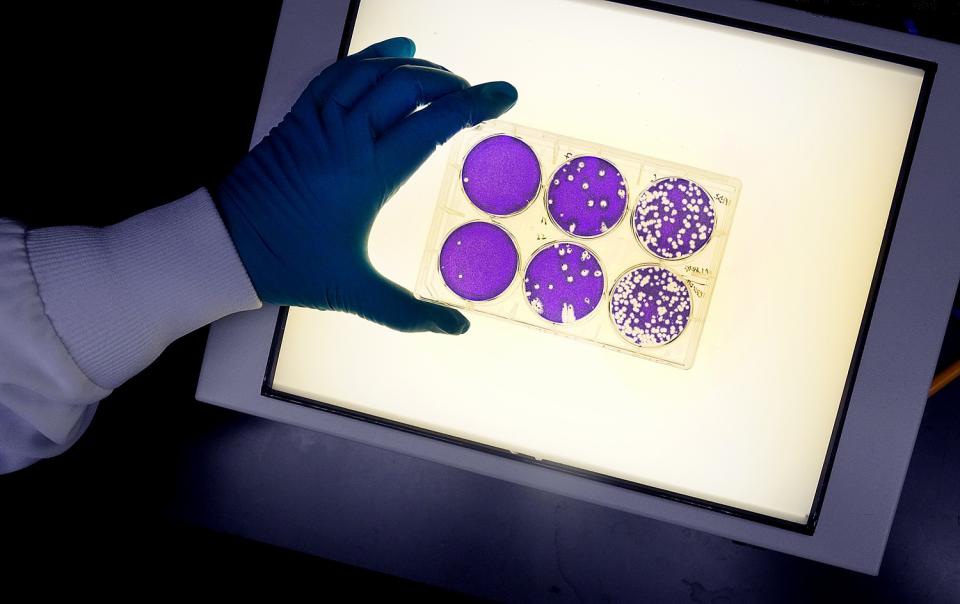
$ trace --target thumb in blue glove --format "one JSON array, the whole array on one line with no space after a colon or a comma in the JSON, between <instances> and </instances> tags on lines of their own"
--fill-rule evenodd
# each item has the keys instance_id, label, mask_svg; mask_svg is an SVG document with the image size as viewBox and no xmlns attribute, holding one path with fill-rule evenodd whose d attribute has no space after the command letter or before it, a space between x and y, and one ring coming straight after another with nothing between
<instances>
[{"instance_id":1,"label":"thumb in blue glove","mask_svg":"<svg viewBox=\"0 0 960 604\"><path fill-rule=\"evenodd\" d=\"M456 310L418 300L411 293L377 273L368 259L367 238L379 209L438 146L462 129L500 115L516 103L517 91L505 81L473 85L439 65L414 57L414 43L408 38L392 38L369 47L328 67L310 83L285 118L241 161L213 192L217 206L260 299L269 303L349 312L401 331L431 331L458 335L470 328L467 319Z\"/></svg>"}]
</instances>

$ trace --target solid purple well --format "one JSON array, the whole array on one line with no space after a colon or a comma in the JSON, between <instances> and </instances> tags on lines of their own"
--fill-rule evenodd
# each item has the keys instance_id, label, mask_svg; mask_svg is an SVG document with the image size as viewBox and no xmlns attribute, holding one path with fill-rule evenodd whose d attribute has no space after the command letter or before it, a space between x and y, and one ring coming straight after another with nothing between
<instances>
[{"instance_id":1,"label":"solid purple well","mask_svg":"<svg viewBox=\"0 0 960 604\"><path fill-rule=\"evenodd\" d=\"M506 216L520 212L535 198L539 190L541 177L539 161L531 148L521 140L508 135L495 135L482 140L471 149L464 160L461 172L461 180L464 192L469 200L480 210L493 215Z\"/></svg>"},{"instance_id":2,"label":"solid purple well","mask_svg":"<svg viewBox=\"0 0 960 604\"><path fill-rule=\"evenodd\" d=\"M689 256L701 249L708 243L715 227L715 214L709 194L695 182L683 178L671 177L656 181L641 194L634 216L634 227L641 244L656 256L667 259L677 259Z\"/></svg>"},{"instance_id":3,"label":"solid purple well","mask_svg":"<svg viewBox=\"0 0 960 604\"><path fill-rule=\"evenodd\" d=\"M554 222L562 230L577 237L595 237L603 234L617 225L625 212L628 198L626 183L620 172L609 161L593 156L581 156L570 159L558 168L550 179L547 195L547 210Z\"/></svg>"},{"instance_id":4,"label":"solid purple well","mask_svg":"<svg viewBox=\"0 0 960 604\"><path fill-rule=\"evenodd\" d=\"M667 343L678 337L688 323L691 311L691 300L689 291L685 284L669 270L654 266L638 266L623 275L613 287L610 302L611 317L615 326L622 336L630 342L639 346L653 346Z\"/></svg>"},{"instance_id":5,"label":"solid purple well","mask_svg":"<svg viewBox=\"0 0 960 604\"><path fill-rule=\"evenodd\" d=\"M507 289L515 277L519 264L519 255L512 239L502 227L486 222L470 222L459 227L450 234L442 245L439 258L439 266L442 278L450 289L461 298L473 301L485 301L496 297Z\"/></svg>"},{"instance_id":6,"label":"solid purple well","mask_svg":"<svg viewBox=\"0 0 960 604\"><path fill-rule=\"evenodd\" d=\"M547 320L556 323L569 323L583 318L596 308L604 290L604 275L598 259L586 248L571 242L560 242L549 245L537 252L530 261L524 275L524 290L527 301L535 312Z\"/></svg>"}]
</instances>

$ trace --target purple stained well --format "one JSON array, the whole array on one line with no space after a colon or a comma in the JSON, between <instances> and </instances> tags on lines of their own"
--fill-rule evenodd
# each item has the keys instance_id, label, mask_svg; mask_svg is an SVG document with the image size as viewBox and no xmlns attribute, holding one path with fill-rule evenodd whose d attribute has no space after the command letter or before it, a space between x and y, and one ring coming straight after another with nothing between
<instances>
[{"instance_id":1,"label":"purple stained well","mask_svg":"<svg viewBox=\"0 0 960 604\"><path fill-rule=\"evenodd\" d=\"M668 343L678 337L688 323L691 312L691 297L688 287L671 271L657 266L645 265L633 268L620 277L613 287L610 299L610 309L613 322L620 334L628 341L639 346L654 346Z\"/></svg>"},{"instance_id":2,"label":"purple stained well","mask_svg":"<svg viewBox=\"0 0 960 604\"><path fill-rule=\"evenodd\" d=\"M520 139L507 135L494 135L482 140L471 149L464 160L461 172L461 181L465 195L477 208L492 215L505 216L515 214L526 208L539 192L541 179L540 164L533 150Z\"/></svg>"},{"instance_id":3,"label":"purple stained well","mask_svg":"<svg viewBox=\"0 0 960 604\"><path fill-rule=\"evenodd\" d=\"M571 159L559 167L550 179L547 194L547 210L555 224L562 230L574 236L587 238L600 236L617 225L624 215L628 199L626 181L614 165L602 158L591 156L579 156Z\"/></svg>"},{"instance_id":4,"label":"purple stained well","mask_svg":"<svg viewBox=\"0 0 960 604\"><path fill-rule=\"evenodd\" d=\"M634 217L634 227L640 242L648 251L661 258L668 259L681 259L696 253L708 243L715 227L716 219L710 195L695 182L677 176L656 181L640 195Z\"/></svg>"},{"instance_id":5,"label":"purple stained well","mask_svg":"<svg viewBox=\"0 0 960 604\"><path fill-rule=\"evenodd\" d=\"M473 301L486 301L497 297L509 287L516 275L519 265L519 254L512 239L503 228L489 222L468 222L453 231L443 243L439 258L439 269L445 283L459 297Z\"/></svg>"},{"instance_id":6,"label":"purple stained well","mask_svg":"<svg viewBox=\"0 0 960 604\"><path fill-rule=\"evenodd\" d=\"M554 323L571 323L585 317L597 307L604 290L604 275L597 257L588 249L573 242L559 242L548 245L536 252L528 264L524 276L524 291L527 301L538 315Z\"/></svg>"}]
</instances>

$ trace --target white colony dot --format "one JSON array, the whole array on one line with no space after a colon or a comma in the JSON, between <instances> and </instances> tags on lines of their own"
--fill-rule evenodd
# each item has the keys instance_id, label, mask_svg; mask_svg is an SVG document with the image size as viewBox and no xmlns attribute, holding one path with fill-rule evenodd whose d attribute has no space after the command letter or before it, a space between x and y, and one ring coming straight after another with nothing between
<instances>
[{"instance_id":1,"label":"white colony dot","mask_svg":"<svg viewBox=\"0 0 960 604\"><path fill-rule=\"evenodd\" d=\"M559 179L555 179L554 181L554 185L559 185L560 182Z\"/></svg>"},{"instance_id":2,"label":"white colony dot","mask_svg":"<svg viewBox=\"0 0 960 604\"><path fill-rule=\"evenodd\" d=\"M598 172L598 176L602 177L605 176L605 170L601 169Z\"/></svg>"},{"instance_id":3,"label":"white colony dot","mask_svg":"<svg viewBox=\"0 0 960 604\"><path fill-rule=\"evenodd\" d=\"M589 207L593 207L595 202L591 199L590 199L588 200L587 201L587 206Z\"/></svg>"},{"instance_id":4,"label":"white colony dot","mask_svg":"<svg viewBox=\"0 0 960 604\"><path fill-rule=\"evenodd\" d=\"M595 277L600 277L602 274L603 273L599 270L597 270L593 272Z\"/></svg>"},{"instance_id":5,"label":"white colony dot","mask_svg":"<svg viewBox=\"0 0 960 604\"><path fill-rule=\"evenodd\" d=\"M561 270L565 271L568 270L568 265L565 263L561 265Z\"/></svg>"},{"instance_id":6,"label":"white colony dot","mask_svg":"<svg viewBox=\"0 0 960 604\"><path fill-rule=\"evenodd\" d=\"M457 240L456 245L461 245L462 241L461 240Z\"/></svg>"},{"instance_id":7,"label":"white colony dot","mask_svg":"<svg viewBox=\"0 0 960 604\"><path fill-rule=\"evenodd\" d=\"M548 284L548 288L549 290L553 290L554 289L554 285L551 283L552 284Z\"/></svg>"},{"instance_id":8,"label":"white colony dot","mask_svg":"<svg viewBox=\"0 0 960 604\"><path fill-rule=\"evenodd\" d=\"M572 175L568 175L567 178L568 181L572 181L574 180L574 176L571 174Z\"/></svg>"},{"instance_id":9,"label":"white colony dot","mask_svg":"<svg viewBox=\"0 0 960 604\"><path fill-rule=\"evenodd\" d=\"M583 161L578 162L578 168L583 168L585 165Z\"/></svg>"},{"instance_id":10,"label":"white colony dot","mask_svg":"<svg viewBox=\"0 0 960 604\"><path fill-rule=\"evenodd\" d=\"M608 204L608 203L605 199L601 199L600 202L600 207L602 208L606 208Z\"/></svg>"},{"instance_id":11,"label":"white colony dot","mask_svg":"<svg viewBox=\"0 0 960 604\"><path fill-rule=\"evenodd\" d=\"M464 184L465 183L469 182L469 178L468 177L464 177L463 180Z\"/></svg>"},{"instance_id":12,"label":"white colony dot","mask_svg":"<svg viewBox=\"0 0 960 604\"><path fill-rule=\"evenodd\" d=\"M585 183L582 183L582 188L585 190L589 189L589 185L587 182L583 182Z\"/></svg>"},{"instance_id":13,"label":"white colony dot","mask_svg":"<svg viewBox=\"0 0 960 604\"><path fill-rule=\"evenodd\" d=\"M619 189L617 193L618 195L621 199L625 197L625 190L623 189Z\"/></svg>"},{"instance_id":14,"label":"white colony dot","mask_svg":"<svg viewBox=\"0 0 960 604\"><path fill-rule=\"evenodd\" d=\"M567 282L571 283L574 281L574 277L571 275L570 275L566 277Z\"/></svg>"},{"instance_id":15,"label":"white colony dot","mask_svg":"<svg viewBox=\"0 0 960 604\"><path fill-rule=\"evenodd\" d=\"M571 223L569 227L569 232L573 234L576 228L576 224L575 223Z\"/></svg>"},{"instance_id":16,"label":"white colony dot","mask_svg":"<svg viewBox=\"0 0 960 604\"><path fill-rule=\"evenodd\" d=\"M583 276L585 277L589 275L589 270L587 269L582 269L580 272L581 276Z\"/></svg>"},{"instance_id":17,"label":"white colony dot","mask_svg":"<svg viewBox=\"0 0 960 604\"><path fill-rule=\"evenodd\" d=\"M548 205L552 205L553 203L553 199L548 199Z\"/></svg>"},{"instance_id":18,"label":"white colony dot","mask_svg":"<svg viewBox=\"0 0 960 604\"><path fill-rule=\"evenodd\" d=\"M463 274L461 273L462 274L458 274L458 278L461 279L463 278Z\"/></svg>"}]
</instances>

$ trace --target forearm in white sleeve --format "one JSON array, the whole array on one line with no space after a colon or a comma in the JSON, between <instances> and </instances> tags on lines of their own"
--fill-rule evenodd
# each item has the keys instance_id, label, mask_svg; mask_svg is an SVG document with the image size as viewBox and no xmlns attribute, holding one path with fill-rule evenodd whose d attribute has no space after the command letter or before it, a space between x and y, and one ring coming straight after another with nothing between
<instances>
[{"instance_id":1,"label":"forearm in white sleeve","mask_svg":"<svg viewBox=\"0 0 960 604\"><path fill-rule=\"evenodd\" d=\"M106 228L80 227L56 227L28 230L16 222L0 219L0 473L10 472L68 449L87 427L101 398L151 363L175 339L223 316L261 305L207 190L201 189L185 197Z\"/></svg>"}]
</instances>

